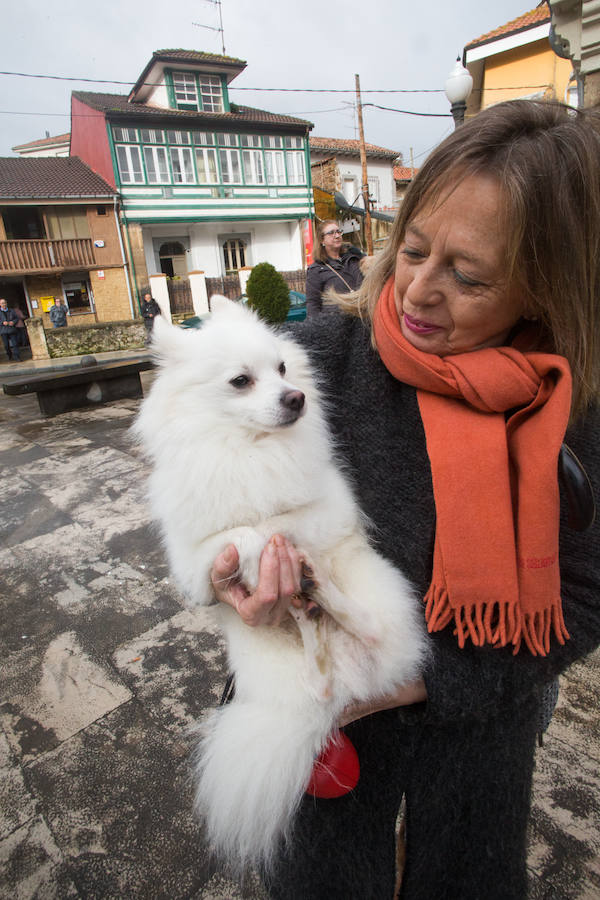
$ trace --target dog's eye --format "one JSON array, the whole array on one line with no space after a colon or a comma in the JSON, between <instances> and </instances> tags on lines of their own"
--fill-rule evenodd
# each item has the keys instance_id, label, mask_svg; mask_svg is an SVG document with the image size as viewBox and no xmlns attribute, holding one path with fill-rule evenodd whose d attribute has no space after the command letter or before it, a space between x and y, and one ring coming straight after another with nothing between
<instances>
[{"instance_id":1,"label":"dog's eye","mask_svg":"<svg viewBox=\"0 0 600 900\"><path fill-rule=\"evenodd\" d=\"M232 379L228 382L234 387L240 389L246 387L250 382L250 378L245 375L240 375Z\"/></svg>"},{"instance_id":2,"label":"dog's eye","mask_svg":"<svg viewBox=\"0 0 600 900\"><path fill-rule=\"evenodd\" d=\"M284 376L286 372L286 368L285 363L281 362L279 366L278 370L281 376Z\"/></svg>"}]
</instances>

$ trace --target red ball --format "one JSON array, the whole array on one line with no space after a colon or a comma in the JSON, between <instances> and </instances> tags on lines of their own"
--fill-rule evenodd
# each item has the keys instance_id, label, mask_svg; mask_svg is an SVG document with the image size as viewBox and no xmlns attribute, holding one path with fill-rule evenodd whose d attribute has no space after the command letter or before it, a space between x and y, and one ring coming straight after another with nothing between
<instances>
[{"instance_id":1,"label":"red ball","mask_svg":"<svg viewBox=\"0 0 600 900\"><path fill-rule=\"evenodd\" d=\"M354 746L346 735L341 732L332 737L320 755L316 758L306 792L319 799L330 799L343 796L351 791L358 783L360 770L358 755Z\"/></svg>"}]
</instances>

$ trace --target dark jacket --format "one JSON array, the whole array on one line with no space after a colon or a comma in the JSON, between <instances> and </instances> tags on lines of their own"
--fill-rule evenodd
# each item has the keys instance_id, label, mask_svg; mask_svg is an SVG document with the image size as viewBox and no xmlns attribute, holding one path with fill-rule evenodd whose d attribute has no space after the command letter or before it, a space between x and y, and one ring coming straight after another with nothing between
<instances>
[{"instance_id":1,"label":"dark jacket","mask_svg":"<svg viewBox=\"0 0 600 900\"><path fill-rule=\"evenodd\" d=\"M19 319L14 309L10 309L4 310L0 310L0 334L11 334L15 332ZM10 323L5 325L4 322Z\"/></svg>"},{"instance_id":2,"label":"dark jacket","mask_svg":"<svg viewBox=\"0 0 600 900\"><path fill-rule=\"evenodd\" d=\"M141 314L144 319L151 319L160 314L160 309L159 305L155 299L153 297L148 301L142 298L141 305Z\"/></svg>"},{"instance_id":3,"label":"dark jacket","mask_svg":"<svg viewBox=\"0 0 600 900\"><path fill-rule=\"evenodd\" d=\"M358 288L362 284L363 276L360 267L360 262L364 255L357 247L349 246L338 260L328 258L324 261L316 261L308 267L306 278L306 296L307 316L315 315L321 312L323 305L322 300L324 292L330 287L338 293L347 293Z\"/></svg>"},{"instance_id":4,"label":"dark jacket","mask_svg":"<svg viewBox=\"0 0 600 900\"><path fill-rule=\"evenodd\" d=\"M403 795L407 804L407 856L401 900L523 900L526 896L526 834L540 700L544 686L575 660L592 651L600 642L600 519L585 533L567 527L567 501L561 484L560 558L564 617L570 637L562 647L553 639L547 658L534 657L524 648L514 657L512 649L468 646L460 650L451 625L431 636L432 655L424 673L428 698L427 703L378 713L353 723L345 729L358 750L361 769L359 784L351 794L333 801L303 800L294 831L291 856L281 860L272 882L271 900L392 898L394 894L394 823ZM425 595L431 576L435 513L430 467L415 389L392 378L371 346L369 328L360 320L326 308L323 315L294 327L293 336L306 345L319 372L337 445L361 506L374 525L373 538L379 551L408 575L416 588L417 602ZM568 430L566 441L587 469L598 502L600 487L600 411L595 408L582 423Z\"/></svg>"}]
</instances>

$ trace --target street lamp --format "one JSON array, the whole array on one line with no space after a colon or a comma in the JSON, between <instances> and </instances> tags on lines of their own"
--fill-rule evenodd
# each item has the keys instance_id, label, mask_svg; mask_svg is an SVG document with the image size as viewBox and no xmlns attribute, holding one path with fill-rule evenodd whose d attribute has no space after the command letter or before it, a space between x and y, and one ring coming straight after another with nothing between
<instances>
[{"instance_id":1,"label":"street lamp","mask_svg":"<svg viewBox=\"0 0 600 900\"><path fill-rule=\"evenodd\" d=\"M455 128L463 124L467 104L466 102L472 92L473 81L472 77L468 70L462 66L458 56L455 65L447 77L445 84L445 93L451 105L451 110L454 120Z\"/></svg>"}]
</instances>

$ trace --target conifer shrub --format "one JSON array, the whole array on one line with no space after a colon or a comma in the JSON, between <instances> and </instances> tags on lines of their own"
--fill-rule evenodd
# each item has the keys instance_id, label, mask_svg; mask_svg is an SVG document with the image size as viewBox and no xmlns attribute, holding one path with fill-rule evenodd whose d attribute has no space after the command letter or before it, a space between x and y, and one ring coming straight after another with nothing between
<instances>
[{"instance_id":1,"label":"conifer shrub","mask_svg":"<svg viewBox=\"0 0 600 900\"><path fill-rule=\"evenodd\" d=\"M254 266L248 280L246 289L248 298L248 305L256 311L261 318L271 324L276 324L284 322L290 309L289 288L283 276L267 261Z\"/></svg>"}]
</instances>

